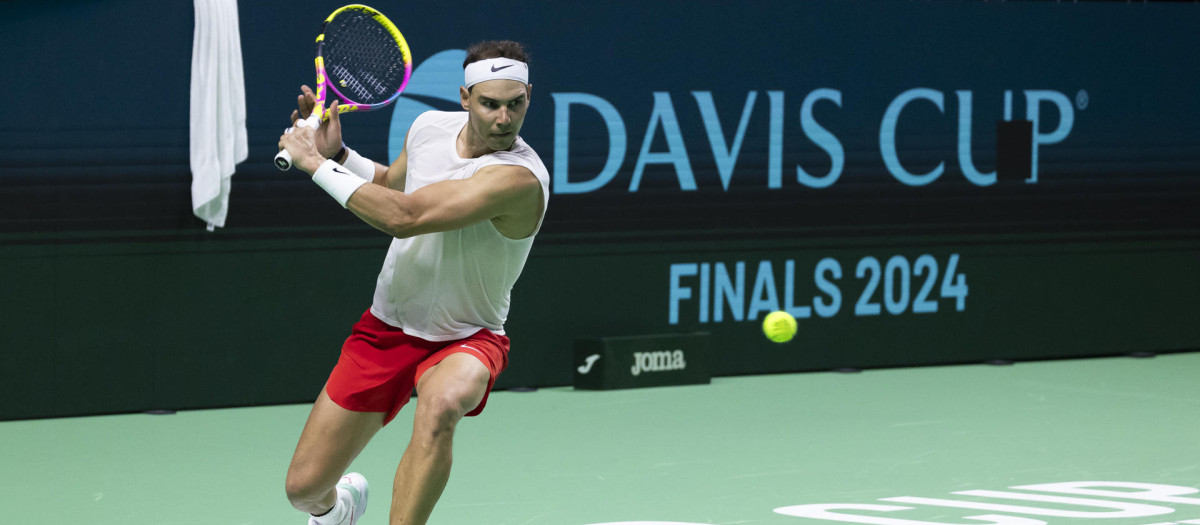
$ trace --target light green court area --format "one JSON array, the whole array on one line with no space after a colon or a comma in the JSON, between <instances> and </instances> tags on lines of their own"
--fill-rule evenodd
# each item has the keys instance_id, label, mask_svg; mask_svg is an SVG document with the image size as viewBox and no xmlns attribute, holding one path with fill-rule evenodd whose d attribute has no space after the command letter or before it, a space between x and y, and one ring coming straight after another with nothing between
<instances>
[{"instance_id":1,"label":"light green court area","mask_svg":"<svg viewBox=\"0 0 1200 525\"><path fill-rule=\"evenodd\" d=\"M916 522L1024 525L1056 523L1142 525L1200 520L1200 488L1200 352L1144 359L1120 358L868 371L858 374L814 373L714 379L712 385L603 392L555 388L530 393L495 392L484 415L461 423L456 441L454 473L430 523L497 525L583 525L620 522L779 525L836 522L811 515L820 504L887 505L898 508L825 509L859 522L901 525ZM283 491L284 474L309 406L284 406L183 412L173 415L127 415L0 423L0 522L63 525L304 524L306 516L290 508ZM411 405L371 443L353 467L371 482L371 503L361 525L385 525L393 472L411 431ZM1189 487L1184 489L1104 488L1111 497L1066 494L1009 487L1064 482L1138 483ZM974 503L977 508L884 501L899 496ZM973 489L1035 495L1042 501L953 494ZM781 514L775 509L804 506L810 517ZM983 511L978 505L1007 505Z\"/></svg>"}]
</instances>

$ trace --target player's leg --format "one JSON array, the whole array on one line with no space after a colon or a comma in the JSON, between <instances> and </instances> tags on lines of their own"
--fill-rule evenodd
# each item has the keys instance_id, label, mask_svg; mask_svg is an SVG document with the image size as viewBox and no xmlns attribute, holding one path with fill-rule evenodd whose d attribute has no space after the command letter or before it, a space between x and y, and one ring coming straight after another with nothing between
<instances>
[{"instance_id":1,"label":"player's leg","mask_svg":"<svg viewBox=\"0 0 1200 525\"><path fill-rule=\"evenodd\" d=\"M354 412L338 406L323 389L313 407L302 433L287 473L286 488L288 499L295 508L310 514L322 514L333 508L336 498L335 487L353 460L382 426L385 414L380 412Z\"/></svg>"},{"instance_id":2,"label":"player's leg","mask_svg":"<svg viewBox=\"0 0 1200 525\"><path fill-rule=\"evenodd\" d=\"M342 345L341 354L311 412L288 470L286 489L289 499L296 508L311 514L330 512L316 523L336 523L349 512L349 521L354 521L366 510L366 481L355 475L341 484L345 471L369 441L410 398L417 369L438 346L414 338L376 318L367 309L352 328L351 334Z\"/></svg>"},{"instance_id":3,"label":"player's leg","mask_svg":"<svg viewBox=\"0 0 1200 525\"><path fill-rule=\"evenodd\" d=\"M460 419L477 407L487 394L490 380L494 380L490 370L477 358L465 353L454 353L427 370L417 383L417 404L412 438L403 455L394 480L391 513L391 524L421 525L426 523L447 482L451 467L453 434Z\"/></svg>"}]
</instances>

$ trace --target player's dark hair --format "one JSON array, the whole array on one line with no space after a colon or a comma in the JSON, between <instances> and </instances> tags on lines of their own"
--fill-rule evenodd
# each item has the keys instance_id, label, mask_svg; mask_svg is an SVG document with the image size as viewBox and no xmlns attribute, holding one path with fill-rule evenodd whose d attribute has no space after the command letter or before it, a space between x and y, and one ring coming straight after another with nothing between
<instances>
[{"instance_id":1,"label":"player's dark hair","mask_svg":"<svg viewBox=\"0 0 1200 525\"><path fill-rule=\"evenodd\" d=\"M480 60L495 58L506 58L523 62L528 63L529 61L528 55L520 43L513 41L503 40L501 41L490 41L480 42L470 46L467 51L466 59L464 60L463 67Z\"/></svg>"}]
</instances>

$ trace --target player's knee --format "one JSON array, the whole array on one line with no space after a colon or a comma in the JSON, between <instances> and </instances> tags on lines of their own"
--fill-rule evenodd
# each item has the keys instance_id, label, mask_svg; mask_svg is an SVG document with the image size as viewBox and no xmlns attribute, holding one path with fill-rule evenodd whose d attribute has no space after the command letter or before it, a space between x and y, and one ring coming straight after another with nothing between
<instances>
[{"instance_id":1,"label":"player's knee","mask_svg":"<svg viewBox=\"0 0 1200 525\"><path fill-rule=\"evenodd\" d=\"M313 504L319 501L328 492L329 488L321 486L316 480L315 476L307 476L301 473L294 471L289 471L285 483L285 491L288 499L291 504L298 509L302 510L306 510Z\"/></svg>"},{"instance_id":2,"label":"player's knee","mask_svg":"<svg viewBox=\"0 0 1200 525\"><path fill-rule=\"evenodd\" d=\"M424 398L418 397L418 403L424 403L424 407L420 411L420 424L421 428L436 438L452 434L458 422L469 412L476 407L482 396L472 389L462 390L455 390L425 393Z\"/></svg>"},{"instance_id":3,"label":"player's knee","mask_svg":"<svg viewBox=\"0 0 1200 525\"><path fill-rule=\"evenodd\" d=\"M448 431L452 431L457 422L474 407L467 407L467 401L464 396L446 392L442 392L428 397L425 413L426 426L436 433Z\"/></svg>"},{"instance_id":4,"label":"player's knee","mask_svg":"<svg viewBox=\"0 0 1200 525\"><path fill-rule=\"evenodd\" d=\"M481 402L486 391L488 377L485 373L479 377L460 380L448 387L426 389L418 393L418 418L423 427L437 435L446 432L452 432L457 422Z\"/></svg>"}]
</instances>

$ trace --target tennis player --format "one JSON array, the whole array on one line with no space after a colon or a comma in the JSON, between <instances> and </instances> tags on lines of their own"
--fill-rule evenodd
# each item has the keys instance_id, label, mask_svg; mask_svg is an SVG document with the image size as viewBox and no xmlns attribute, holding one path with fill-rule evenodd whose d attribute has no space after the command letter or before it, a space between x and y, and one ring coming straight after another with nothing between
<instances>
[{"instance_id":1,"label":"tennis player","mask_svg":"<svg viewBox=\"0 0 1200 525\"><path fill-rule=\"evenodd\" d=\"M374 227L394 237L380 273L371 307L362 316L341 349L341 357L313 406L287 473L286 492L293 507L311 514L310 525L354 524L367 507L367 483L359 473L343 474L374 434L394 418L416 387L417 397L412 437L399 462L393 483L390 524L426 524L450 474L452 439L459 420L482 412L493 384L508 362L509 341L504 331L511 290L524 265L548 203L548 172L539 157L518 135L529 107L531 93L527 55L519 43L493 40L470 47L464 65L464 87L459 88L463 112L427 111L415 120L406 137L404 150L389 167L364 158L343 144L335 101L333 117L318 129L300 128L282 136L278 145L291 153L295 163L342 205ZM312 110L315 98L306 85L291 120L304 119Z\"/></svg>"}]
</instances>

